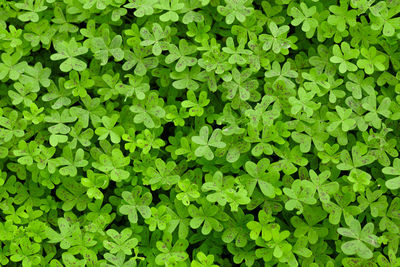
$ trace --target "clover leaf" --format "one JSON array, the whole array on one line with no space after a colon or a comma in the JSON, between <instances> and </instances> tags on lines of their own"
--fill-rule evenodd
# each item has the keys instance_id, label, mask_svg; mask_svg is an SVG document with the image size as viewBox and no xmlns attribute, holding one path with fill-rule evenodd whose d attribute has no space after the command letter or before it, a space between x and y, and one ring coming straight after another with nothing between
<instances>
[{"instance_id":1,"label":"clover leaf","mask_svg":"<svg viewBox=\"0 0 400 267\"><path fill-rule=\"evenodd\" d=\"M152 196L150 192L146 192L142 195L142 187L137 186L130 192L126 191L122 192L123 204L119 209L121 213L128 216L129 221L133 223L137 223L138 219L138 212L144 219L150 218L151 214L151 211L149 206L152 200Z\"/></svg>"},{"instance_id":2,"label":"clover leaf","mask_svg":"<svg viewBox=\"0 0 400 267\"><path fill-rule=\"evenodd\" d=\"M374 230L374 226L373 223L368 223L362 228L358 221L354 219L350 221L349 228L338 228L338 233L344 236L355 239L357 240L348 241L342 244L341 248L345 254L350 255L357 254L359 257L367 259L373 256L372 252L367 244L375 247L379 247L378 238L373 234Z\"/></svg>"},{"instance_id":3,"label":"clover leaf","mask_svg":"<svg viewBox=\"0 0 400 267\"><path fill-rule=\"evenodd\" d=\"M382 169L382 171L384 174L391 175L398 175L397 177L393 178L390 179L385 182L385 184L389 189L394 190L400 188L400 160L399 158L395 158L393 162L393 167L386 167Z\"/></svg>"},{"instance_id":4,"label":"clover leaf","mask_svg":"<svg viewBox=\"0 0 400 267\"><path fill-rule=\"evenodd\" d=\"M214 158L214 154L210 147L223 148L227 145L222 141L221 142L222 137L221 130L217 129L213 131L210 137L209 136L209 129L207 126L203 126L200 130L199 132L199 136L193 136L192 139L193 142L199 145L199 146L195 151L195 155L198 157L203 157L208 160L212 160Z\"/></svg>"},{"instance_id":5,"label":"clover leaf","mask_svg":"<svg viewBox=\"0 0 400 267\"><path fill-rule=\"evenodd\" d=\"M226 6L219 6L217 7L217 11L221 14L226 17L225 20L227 24L232 24L236 18L239 22L244 22L247 16L250 16L254 8L248 7L245 6L249 4L247 1L239 0L240 1L225 0L226 4Z\"/></svg>"},{"instance_id":6,"label":"clover leaf","mask_svg":"<svg viewBox=\"0 0 400 267\"><path fill-rule=\"evenodd\" d=\"M54 49L58 52L51 55L50 60L59 60L66 59L60 65L60 69L64 72L68 72L72 70L81 71L85 70L88 65L84 62L76 57L87 53L88 49L80 44L81 43L76 42L75 38L71 38L68 42L64 41L54 42Z\"/></svg>"},{"instance_id":7,"label":"clover leaf","mask_svg":"<svg viewBox=\"0 0 400 267\"><path fill-rule=\"evenodd\" d=\"M340 64L339 67L339 71L342 73L349 71L353 72L357 70L357 66L349 60L354 59L358 57L360 52L356 49L351 49L349 44L346 42L342 42L340 48L339 45L334 45L333 48L333 55L330 59L331 62L336 64Z\"/></svg>"},{"instance_id":8,"label":"clover leaf","mask_svg":"<svg viewBox=\"0 0 400 267\"><path fill-rule=\"evenodd\" d=\"M122 252L126 255L131 255L132 253L132 249L135 248L139 241L135 238L131 238L132 233L132 229L126 228L119 233L113 229L111 229L107 230L107 234L112 240L113 241L105 240L103 241L104 247L108 250L113 254L118 254L116 253Z\"/></svg>"}]
</instances>

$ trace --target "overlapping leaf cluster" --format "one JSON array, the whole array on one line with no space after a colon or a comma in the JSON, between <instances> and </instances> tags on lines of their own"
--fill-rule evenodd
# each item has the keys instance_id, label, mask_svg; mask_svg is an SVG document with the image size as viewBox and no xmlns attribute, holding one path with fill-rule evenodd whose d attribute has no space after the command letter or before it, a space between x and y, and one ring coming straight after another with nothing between
<instances>
[{"instance_id":1,"label":"overlapping leaf cluster","mask_svg":"<svg viewBox=\"0 0 400 267\"><path fill-rule=\"evenodd\" d=\"M0 266L193 266L311 266L400 266L399 242L400 238L400 47L400 1L357 0L47 0L2 0L0 7Z\"/></svg>"}]
</instances>

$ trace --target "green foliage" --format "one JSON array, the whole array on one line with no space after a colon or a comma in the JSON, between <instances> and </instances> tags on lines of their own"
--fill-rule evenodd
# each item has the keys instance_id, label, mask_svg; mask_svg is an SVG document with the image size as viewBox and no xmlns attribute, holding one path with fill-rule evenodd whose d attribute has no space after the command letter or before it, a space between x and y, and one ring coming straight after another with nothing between
<instances>
[{"instance_id":1,"label":"green foliage","mask_svg":"<svg viewBox=\"0 0 400 267\"><path fill-rule=\"evenodd\" d=\"M400 0L364 0L83 0L0 0L0 266L51 266L127 267L162 266L191 267L242 266L313 267L400 266L400 81Z\"/></svg>"}]
</instances>

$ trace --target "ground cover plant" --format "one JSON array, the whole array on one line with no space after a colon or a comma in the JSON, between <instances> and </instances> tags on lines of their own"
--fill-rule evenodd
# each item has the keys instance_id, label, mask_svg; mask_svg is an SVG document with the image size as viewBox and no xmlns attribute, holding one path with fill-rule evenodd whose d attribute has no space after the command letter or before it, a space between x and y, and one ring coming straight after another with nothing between
<instances>
[{"instance_id":1,"label":"ground cover plant","mask_svg":"<svg viewBox=\"0 0 400 267\"><path fill-rule=\"evenodd\" d=\"M230 266L391 267L400 266L400 157L400 0L394 0L87 0L0 0L0 266L87 266L91 267L176 266L203 267Z\"/></svg>"}]
</instances>

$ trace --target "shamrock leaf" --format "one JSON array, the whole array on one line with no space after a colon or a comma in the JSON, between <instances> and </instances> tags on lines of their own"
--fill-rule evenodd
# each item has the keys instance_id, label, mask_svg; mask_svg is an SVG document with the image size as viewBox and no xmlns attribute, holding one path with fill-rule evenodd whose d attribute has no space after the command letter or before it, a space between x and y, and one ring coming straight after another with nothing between
<instances>
[{"instance_id":1,"label":"shamrock leaf","mask_svg":"<svg viewBox=\"0 0 400 267\"><path fill-rule=\"evenodd\" d=\"M353 72L357 70L357 66L353 63L350 62L351 59L354 59L358 57L360 53L358 49L351 49L349 44L346 42L342 42L340 48L339 45L334 44L333 49L333 56L329 58L332 63L339 64L339 71L342 73L349 71Z\"/></svg>"},{"instance_id":2,"label":"shamrock leaf","mask_svg":"<svg viewBox=\"0 0 400 267\"><path fill-rule=\"evenodd\" d=\"M76 244L76 237L81 234L80 228L78 223L69 222L67 219L63 218L58 218L57 223L60 230L60 232L59 233L55 231L51 228L50 227L46 228L45 232L47 237L48 238L50 243L60 243L60 247L63 249L68 249Z\"/></svg>"},{"instance_id":3,"label":"shamrock leaf","mask_svg":"<svg viewBox=\"0 0 400 267\"><path fill-rule=\"evenodd\" d=\"M258 214L258 221L251 221L247 223L247 226L250 230L250 238L253 240L257 240L260 236L261 233L261 238L265 240L271 240L272 236L272 229L273 229L278 226L276 225L278 224L272 223L275 219L270 215L272 214L267 214L264 210L260 210Z\"/></svg>"},{"instance_id":4,"label":"shamrock leaf","mask_svg":"<svg viewBox=\"0 0 400 267\"><path fill-rule=\"evenodd\" d=\"M188 56L196 52L196 48L194 46L190 46L186 40L182 38L179 42L179 48L175 45L174 44L170 44L168 48L169 52L169 54L165 59L165 63L170 64L173 62L177 61L175 66L175 70L178 72L182 72L183 71L188 67L194 66L197 62L197 58Z\"/></svg>"},{"instance_id":5,"label":"shamrock leaf","mask_svg":"<svg viewBox=\"0 0 400 267\"><path fill-rule=\"evenodd\" d=\"M378 129L382 128L381 127L382 119L379 117L382 116L387 118L391 115L391 111L389 110L391 102L390 98L387 97L382 99L381 103L380 104L378 108L377 105L376 95L371 95L364 98L363 98L362 102L362 106L365 110L369 111L364 117L366 122L368 122L374 127Z\"/></svg>"},{"instance_id":6,"label":"shamrock leaf","mask_svg":"<svg viewBox=\"0 0 400 267\"><path fill-rule=\"evenodd\" d=\"M152 186L152 190L154 190L159 187L163 185L171 186L177 183L178 183L180 176L174 173L174 170L176 166L176 162L170 161L166 163L161 159L156 159L155 162L156 169L152 167L147 168L146 176L148 176L148 178L144 179L143 183L146 185L149 184Z\"/></svg>"},{"instance_id":7,"label":"shamrock leaf","mask_svg":"<svg viewBox=\"0 0 400 267\"><path fill-rule=\"evenodd\" d=\"M304 110L305 114L306 113L307 117L311 117L314 111L320 108L320 103L316 103L310 100L314 99L313 98L315 94L314 92L308 92L308 93L303 89L305 88L300 87L298 91L299 97L299 99L298 99L294 97L289 97L289 102L292 106L291 111L294 115L298 114L300 111Z\"/></svg>"},{"instance_id":8,"label":"shamrock leaf","mask_svg":"<svg viewBox=\"0 0 400 267\"><path fill-rule=\"evenodd\" d=\"M287 210L291 210L295 209L299 210L296 212L299 216L303 211L303 203L308 205L312 205L317 202L314 196L316 191L316 187L310 181L306 180L295 180L292 184L291 188L283 188L283 192L289 197L289 201L286 202L285 207Z\"/></svg>"},{"instance_id":9,"label":"shamrock leaf","mask_svg":"<svg viewBox=\"0 0 400 267\"><path fill-rule=\"evenodd\" d=\"M126 191L122 192L122 196L123 200L122 204L119 209L120 212L125 215L128 215L128 218L131 223L137 223L138 219L138 212L144 219L150 218L151 214L150 205L152 201L152 196L150 192L146 192L142 195L142 187L136 185L131 192Z\"/></svg>"},{"instance_id":10,"label":"shamrock leaf","mask_svg":"<svg viewBox=\"0 0 400 267\"><path fill-rule=\"evenodd\" d=\"M337 128L340 126L342 131L346 132L355 128L356 126L356 120L352 118L351 117L352 113L352 109L345 109L340 106L336 106L335 109L336 109L336 113L329 112L326 114L328 118L331 122L327 128L327 132L332 132Z\"/></svg>"},{"instance_id":11,"label":"shamrock leaf","mask_svg":"<svg viewBox=\"0 0 400 267\"><path fill-rule=\"evenodd\" d=\"M357 66L361 69L365 69L365 73L370 75L375 72L374 71L375 68L380 71L384 71L386 69L384 64L386 60L386 58L384 55L380 54L377 55L377 49L372 46L368 49L364 48L361 48L361 55L366 58L364 59L358 59L357 64Z\"/></svg>"},{"instance_id":12,"label":"shamrock leaf","mask_svg":"<svg viewBox=\"0 0 400 267\"><path fill-rule=\"evenodd\" d=\"M187 93L187 100L182 101L181 105L186 108L190 108L189 111L189 115L192 116L197 116L201 117L203 115L204 111L204 107L208 105L210 101L207 97L207 92L203 91L199 93L199 99L197 100L195 93L191 90L190 89Z\"/></svg>"},{"instance_id":13,"label":"shamrock leaf","mask_svg":"<svg viewBox=\"0 0 400 267\"><path fill-rule=\"evenodd\" d=\"M90 201L86 194L86 188L79 183L74 180L70 178L62 178L62 186L58 186L56 193L57 197L63 201L62 208L65 211L71 211L75 206L78 211L82 211L86 209L87 205Z\"/></svg>"},{"instance_id":14,"label":"shamrock leaf","mask_svg":"<svg viewBox=\"0 0 400 267\"><path fill-rule=\"evenodd\" d=\"M166 265L171 264L175 265L185 261L188 257L188 255L185 251L189 244L187 240L181 239L177 240L172 246L172 236L169 234L164 234L162 241L157 241L156 244L157 249L161 252L156 257L155 261L157 265Z\"/></svg>"},{"instance_id":15,"label":"shamrock leaf","mask_svg":"<svg viewBox=\"0 0 400 267\"><path fill-rule=\"evenodd\" d=\"M9 249L12 255L11 254L10 260L13 262L21 262L23 267L27 267L36 265L40 264L41 260L39 254L37 254L40 250L40 245L37 243L32 243L29 238L25 237L17 242L12 242Z\"/></svg>"},{"instance_id":16,"label":"shamrock leaf","mask_svg":"<svg viewBox=\"0 0 400 267\"><path fill-rule=\"evenodd\" d=\"M232 37L228 37L226 40L226 47L222 47L222 51L230 55L228 59L228 63L231 65L237 64L241 66L247 63L247 57L252 54L252 51L244 48L245 43L239 43L238 47L235 47L235 45Z\"/></svg>"},{"instance_id":17,"label":"shamrock leaf","mask_svg":"<svg viewBox=\"0 0 400 267\"><path fill-rule=\"evenodd\" d=\"M220 221L226 220L226 214L220 211L220 210L217 206L213 206L208 204L205 204L198 208L194 205L190 205L188 209L189 214L192 218L190 221L190 228L196 229L203 225L200 232L204 235L209 235L212 230L220 232L224 229L223 225Z\"/></svg>"},{"instance_id":18,"label":"shamrock leaf","mask_svg":"<svg viewBox=\"0 0 400 267\"><path fill-rule=\"evenodd\" d=\"M316 173L314 170L309 170L310 178L316 189L318 193L320 201L324 203L328 203L330 200L330 195L332 195L336 193L339 189L339 184L336 182L332 182L326 183L326 182L331 175L331 172L328 170L324 171L318 175Z\"/></svg>"},{"instance_id":19,"label":"shamrock leaf","mask_svg":"<svg viewBox=\"0 0 400 267\"><path fill-rule=\"evenodd\" d=\"M114 114L110 117L104 116L102 118L102 122L104 126L105 127L98 127L95 132L99 136L98 140L103 140L109 136L110 136L111 141L114 143L119 143L121 139L121 137L124 133L124 130L122 126L115 126L119 118L119 114Z\"/></svg>"},{"instance_id":20,"label":"shamrock leaf","mask_svg":"<svg viewBox=\"0 0 400 267\"><path fill-rule=\"evenodd\" d=\"M336 203L331 201L327 203L322 203L324 208L329 214L329 222L334 225L338 224L341 220L342 214L347 224L354 216L355 216L361 213L360 207L352 205L350 205L354 199L354 193L348 192L343 193L339 191L334 195L334 200Z\"/></svg>"},{"instance_id":21,"label":"shamrock leaf","mask_svg":"<svg viewBox=\"0 0 400 267\"><path fill-rule=\"evenodd\" d=\"M90 43L90 47L93 52L96 59L100 60L102 66L103 65L107 64L109 56L113 56L114 60L117 61L121 61L124 57L124 53L122 49L121 50L122 41L122 37L119 35L114 36L112 40L107 31L107 34L102 37L93 38Z\"/></svg>"},{"instance_id":22,"label":"shamrock leaf","mask_svg":"<svg viewBox=\"0 0 400 267\"><path fill-rule=\"evenodd\" d=\"M103 199L103 194L99 189L99 188L106 189L109 183L107 176L103 174L95 173L91 170L87 170L87 178L85 177L81 178L81 181L82 185L88 188L87 193L88 197L91 198L99 199Z\"/></svg>"},{"instance_id":23,"label":"shamrock leaf","mask_svg":"<svg viewBox=\"0 0 400 267\"><path fill-rule=\"evenodd\" d=\"M153 23L152 27L151 29L152 33L146 28L141 28L140 33L140 34L144 40L140 42L140 45L145 47L150 46L152 47L152 52L155 56L159 56L162 52L162 51L167 49L168 47L168 42L166 41L161 41L169 36L171 30L169 26L166 26L164 30L162 28L159 23Z\"/></svg>"},{"instance_id":24,"label":"shamrock leaf","mask_svg":"<svg viewBox=\"0 0 400 267\"><path fill-rule=\"evenodd\" d=\"M30 21L34 22L38 22L39 21L39 17L38 13L43 11L47 9L48 7L44 5L44 0L27 0L23 2L25 3L16 3L15 6L19 9L26 10L26 12L21 12L23 13L18 16L18 19L24 22Z\"/></svg>"},{"instance_id":25,"label":"shamrock leaf","mask_svg":"<svg viewBox=\"0 0 400 267\"><path fill-rule=\"evenodd\" d=\"M136 9L134 13L135 16L138 17L148 16L153 14L154 12L154 5L159 2L156 0L139 0L137 1L129 0L129 3L125 4L124 7L130 9Z\"/></svg>"},{"instance_id":26,"label":"shamrock leaf","mask_svg":"<svg viewBox=\"0 0 400 267\"><path fill-rule=\"evenodd\" d=\"M130 177L130 172L124 169L125 166L129 165L130 159L129 157L125 157L120 149L115 148L111 151L111 155L101 154L98 162L93 162L92 165L95 168L105 173L109 176L111 180L118 182L126 180Z\"/></svg>"},{"instance_id":27,"label":"shamrock leaf","mask_svg":"<svg viewBox=\"0 0 400 267\"><path fill-rule=\"evenodd\" d=\"M247 191L243 188L239 187L238 191L232 188L235 182L230 176L224 178L223 175L220 171L216 171L212 177L209 175L206 176L206 181L202 187L202 191L206 192L211 191L215 191L215 192L207 195L206 199L211 203L218 202L219 205L224 206L229 203L232 211L237 211L239 205L243 205L247 204L251 201L247 196Z\"/></svg>"},{"instance_id":28,"label":"shamrock leaf","mask_svg":"<svg viewBox=\"0 0 400 267\"><path fill-rule=\"evenodd\" d=\"M355 254L362 258L367 259L372 258L373 254L367 244L373 247L379 247L378 238L377 236L373 234L374 230L374 224L370 223L366 224L362 229L359 221L354 219L347 225L351 228L337 228L338 233L346 237L352 238L357 240L348 241L342 244L341 248L344 253L348 255L353 255Z\"/></svg>"},{"instance_id":29,"label":"shamrock leaf","mask_svg":"<svg viewBox=\"0 0 400 267\"><path fill-rule=\"evenodd\" d=\"M375 157L368 153L366 146L357 145L352 147L352 158L347 150L343 150L340 157L342 162L337 165L338 170L351 170L348 178L350 182L354 183L352 188L356 191L363 191L365 186L368 186L370 182L371 176L370 174L360 169L360 167L367 165L375 161Z\"/></svg>"},{"instance_id":30,"label":"shamrock leaf","mask_svg":"<svg viewBox=\"0 0 400 267\"><path fill-rule=\"evenodd\" d=\"M275 61L272 64L272 69L266 72L265 73L265 77L268 78L274 78L274 84L278 84L278 81L283 81L287 87L288 86L290 88L294 88L295 86L294 82L289 78L297 78L299 73L295 72L297 71L291 70L291 66L290 62L286 62L282 67L280 66L279 62Z\"/></svg>"},{"instance_id":31,"label":"shamrock leaf","mask_svg":"<svg viewBox=\"0 0 400 267\"><path fill-rule=\"evenodd\" d=\"M252 91L256 90L258 86L258 81L254 79L253 80L249 80L250 75L251 77L252 72L250 69L246 69L241 72L235 68L232 71L232 75L231 75L233 80L225 82L223 82L222 86L228 91L227 93L227 97L228 99L232 99L238 94L241 100L245 101L249 99Z\"/></svg>"},{"instance_id":32,"label":"shamrock leaf","mask_svg":"<svg viewBox=\"0 0 400 267\"><path fill-rule=\"evenodd\" d=\"M182 180L178 181L178 183L179 189L183 192L181 192L176 195L176 199L180 200L185 206L189 206L191 200L192 201L200 197L200 194L198 190L198 186L197 185L192 183L189 179L184 179L186 180Z\"/></svg>"},{"instance_id":33,"label":"shamrock leaf","mask_svg":"<svg viewBox=\"0 0 400 267\"><path fill-rule=\"evenodd\" d=\"M139 46L136 42L133 46L133 51L129 50L124 50L124 59L125 61L121 68L126 71L127 71L135 67L134 74L141 76L144 76L147 72L149 70L157 67L158 63L159 63L158 58L154 57L148 57L152 52L149 47L144 48Z\"/></svg>"},{"instance_id":34,"label":"shamrock leaf","mask_svg":"<svg viewBox=\"0 0 400 267\"><path fill-rule=\"evenodd\" d=\"M263 44L262 49L266 51L272 50L275 54L281 53L285 55L288 54L288 49L290 48L295 49L296 47L294 43L296 42L297 38L293 36L287 37L290 28L287 24L280 27L279 28L274 21L270 21L268 25L271 34L260 34L260 40Z\"/></svg>"},{"instance_id":35,"label":"shamrock leaf","mask_svg":"<svg viewBox=\"0 0 400 267\"><path fill-rule=\"evenodd\" d=\"M162 10L167 10L167 12L161 15L159 19L163 22L169 22L167 21L176 22L179 20L179 16L177 12L177 11L181 10L184 6L184 4L179 2L179 0L160 0L159 2L154 5L154 7L159 9Z\"/></svg>"},{"instance_id":36,"label":"shamrock leaf","mask_svg":"<svg viewBox=\"0 0 400 267\"><path fill-rule=\"evenodd\" d=\"M157 93L153 91L147 96L146 101L135 102L130 108L131 112L135 113L133 120L133 122L138 124L142 123L148 128L157 128L161 125L160 119L165 117L166 113L162 106L163 104L163 100L157 97Z\"/></svg>"},{"instance_id":37,"label":"shamrock leaf","mask_svg":"<svg viewBox=\"0 0 400 267\"><path fill-rule=\"evenodd\" d=\"M307 6L304 2L300 2L300 10L296 7L292 7L290 11L290 15L294 18L291 22L292 25L295 26L302 24L302 28L301 26L302 31L306 32L306 34L307 38L311 38L314 34L316 29L318 26L318 20L312 17L316 12L316 6L311 6L309 9Z\"/></svg>"},{"instance_id":38,"label":"shamrock leaf","mask_svg":"<svg viewBox=\"0 0 400 267\"><path fill-rule=\"evenodd\" d=\"M389 189L394 190L395 190L400 188L400 160L399 158L395 158L393 162L393 167L386 167L382 169L382 172L387 175L393 175L398 177L392 178L390 179L385 182L385 184Z\"/></svg>"},{"instance_id":39,"label":"shamrock leaf","mask_svg":"<svg viewBox=\"0 0 400 267\"><path fill-rule=\"evenodd\" d=\"M204 126L200 129L199 136L193 136L192 139L193 142L199 145L199 146L195 151L195 155L198 157L203 157L208 160L212 160L214 158L214 154L210 147L223 148L227 145L225 143L221 141L222 137L221 130L217 129L213 131L210 137L209 136L209 128L206 126Z\"/></svg>"},{"instance_id":40,"label":"shamrock leaf","mask_svg":"<svg viewBox=\"0 0 400 267\"><path fill-rule=\"evenodd\" d=\"M131 238L132 234L132 230L129 228L125 228L119 234L116 230L112 229L107 230L107 234L112 240L113 241L105 240L103 241L104 247L108 250L113 254L119 254L117 253L122 252L126 255L131 255L132 253L132 249L134 249L138 243L138 239L133 237L134 238Z\"/></svg>"},{"instance_id":41,"label":"shamrock leaf","mask_svg":"<svg viewBox=\"0 0 400 267\"><path fill-rule=\"evenodd\" d=\"M0 80L2 80L8 77L13 80L18 80L20 76L24 72L28 65L26 61L19 62L22 57L22 51L18 50L12 54L3 53L1 56L0 71Z\"/></svg>"},{"instance_id":42,"label":"shamrock leaf","mask_svg":"<svg viewBox=\"0 0 400 267\"><path fill-rule=\"evenodd\" d=\"M79 168L85 167L88 163L88 161L84 159L84 150L80 148L80 149L76 150L75 157L74 157L71 149L69 146L65 146L67 147L64 147L62 157L58 158L58 165L63 166L65 166L59 169L60 174L64 176L76 176Z\"/></svg>"},{"instance_id":43,"label":"shamrock leaf","mask_svg":"<svg viewBox=\"0 0 400 267\"><path fill-rule=\"evenodd\" d=\"M272 171L268 170L270 163L268 159L264 158L265 159L261 159L256 165L254 162L248 161L245 164L245 169L248 174L244 175L245 176L240 177L240 181L245 184L248 191L249 195L252 195L257 185L261 191L264 195L270 198L274 198L276 194L281 194L282 192L277 188L273 186L277 184L279 177L279 173L276 171Z\"/></svg>"},{"instance_id":44,"label":"shamrock leaf","mask_svg":"<svg viewBox=\"0 0 400 267\"><path fill-rule=\"evenodd\" d=\"M84 62L76 57L84 54L88 52L87 48L76 42L75 38L73 37L68 42L64 41L59 41L54 43L54 49L58 52L51 55L50 58L52 60L59 60L66 59L60 65L60 70L64 72L68 72L72 70L81 71L85 70L88 65Z\"/></svg>"},{"instance_id":45,"label":"shamrock leaf","mask_svg":"<svg viewBox=\"0 0 400 267\"><path fill-rule=\"evenodd\" d=\"M339 32L343 32L346 28L346 23L350 26L354 26L356 25L356 21L357 11L353 9L349 10L349 2L350 1L346 0L344 1L340 1L340 6L333 5L329 7L329 9L333 14L329 15L327 22L332 25L336 26L336 27Z\"/></svg>"},{"instance_id":46,"label":"shamrock leaf","mask_svg":"<svg viewBox=\"0 0 400 267\"><path fill-rule=\"evenodd\" d=\"M222 15L226 17L225 20L227 24L232 24L236 18L239 22L244 22L246 18L252 14L253 8L251 7L247 7L245 6L249 4L248 2L243 0L235 1L229 0L225 0L226 6L219 6L217 7L217 11Z\"/></svg>"},{"instance_id":47,"label":"shamrock leaf","mask_svg":"<svg viewBox=\"0 0 400 267\"><path fill-rule=\"evenodd\" d=\"M212 255L206 255L202 252L198 252L196 256L197 260L193 260L191 263L191 267L216 267L219 265L214 264L214 256Z\"/></svg>"}]
</instances>

